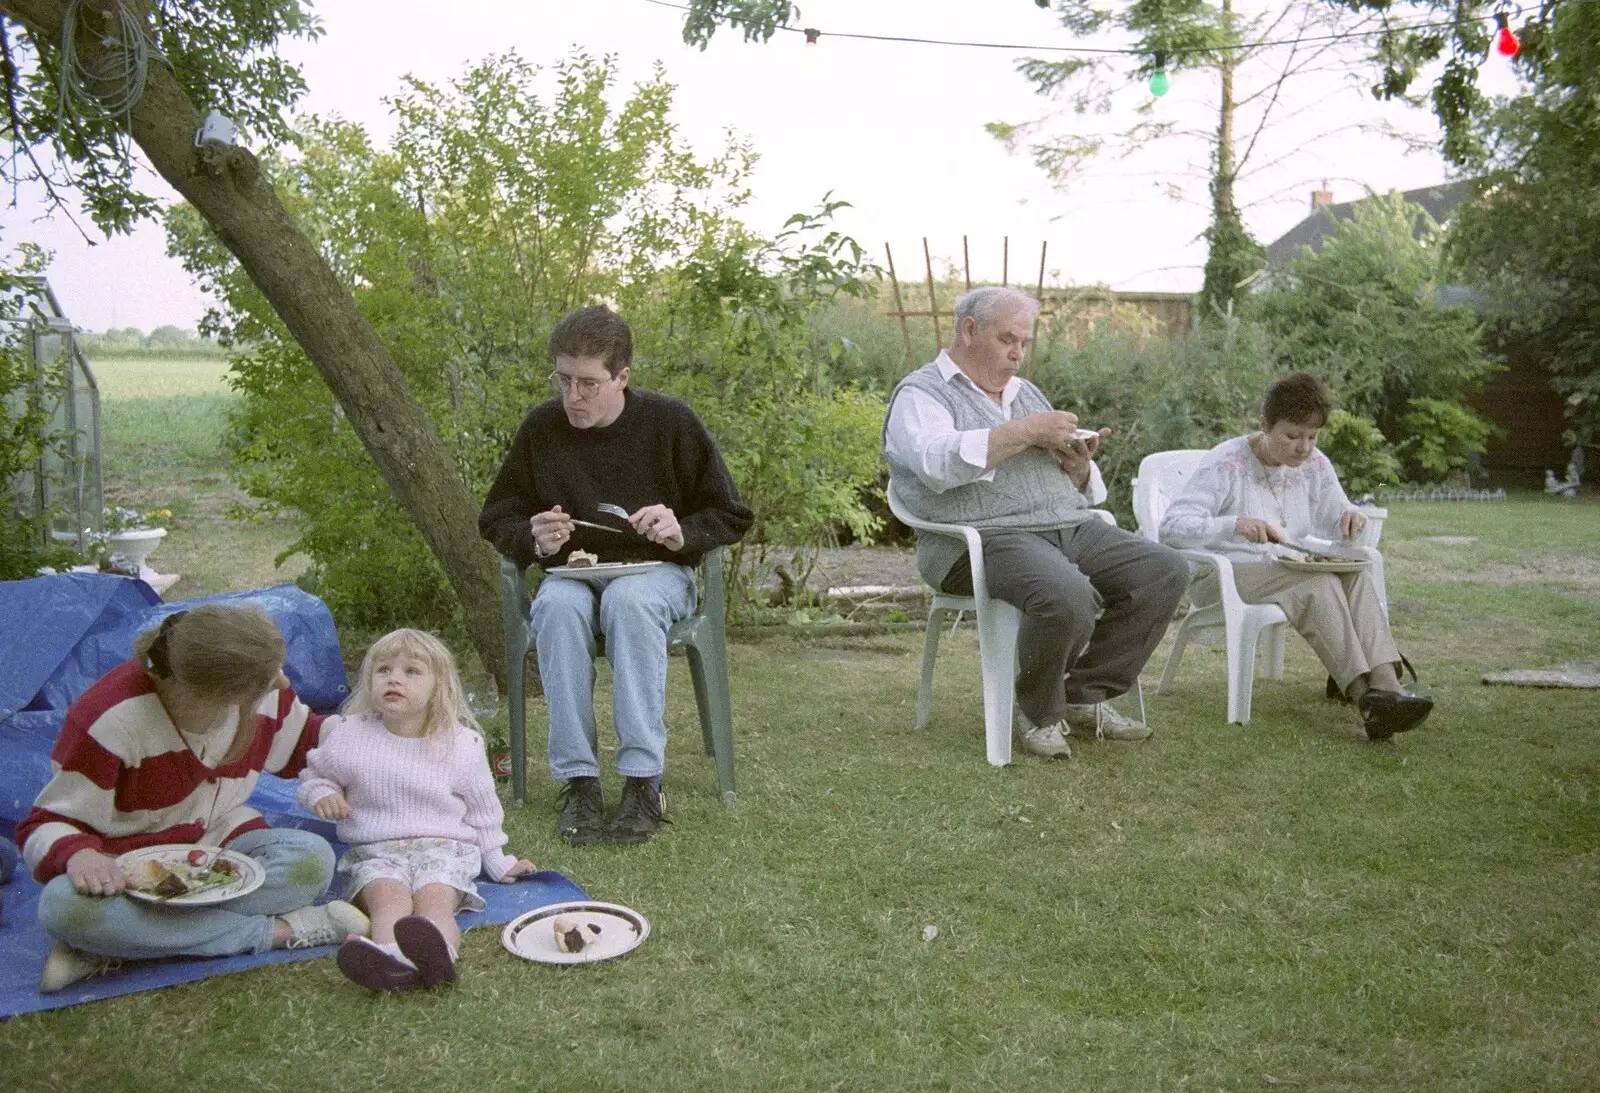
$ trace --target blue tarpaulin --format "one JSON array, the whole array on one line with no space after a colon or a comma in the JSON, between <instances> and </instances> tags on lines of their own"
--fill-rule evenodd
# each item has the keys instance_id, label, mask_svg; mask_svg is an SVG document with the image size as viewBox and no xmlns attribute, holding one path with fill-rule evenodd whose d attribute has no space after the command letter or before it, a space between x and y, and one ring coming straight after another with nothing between
<instances>
[{"instance_id":1,"label":"blue tarpaulin","mask_svg":"<svg viewBox=\"0 0 1600 1093\"><path fill-rule=\"evenodd\" d=\"M272 616L285 637L287 648L285 670L301 699L318 712L333 712L350 693L331 613L319 599L292 585L165 603L143 581L111 575L70 573L0 583L0 834L11 834L50 776L49 754L68 706L102 675L129 657L135 637L174 612L207 602L257 604ZM253 802L276 825L316 827L320 824L293 805L293 785L264 775Z\"/></svg>"}]
</instances>

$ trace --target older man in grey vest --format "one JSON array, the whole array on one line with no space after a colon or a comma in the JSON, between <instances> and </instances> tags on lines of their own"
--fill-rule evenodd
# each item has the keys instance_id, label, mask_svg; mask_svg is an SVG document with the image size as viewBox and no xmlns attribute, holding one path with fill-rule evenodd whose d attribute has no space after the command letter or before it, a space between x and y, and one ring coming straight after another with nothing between
<instances>
[{"instance_id":1,"label":"older man in grey vest","mask_svg":"<svg viewBox=\"0 0 1600 1093\"><path fill-rule=\"evenodd\" d=\"M1119 740L1143 740L1150 728L1113 711L1107 701L1129 690L1160 640L1189 582L1189 566L1177 552L1097 520L1089 510L1107 495L1093 456L1108 428L1088 436L1072 413L1054 410L1037 386L1016 375L1028 349L1038 308L1034 299L1012 289L979 288L957 300L953 342L937 359L906 376L892 393L883 439L895 491L916 514L930 521L971 525L980 532L989 593L1021 610L1016 687L1020 746L1037 756L1070 756L1066 738L1074 728ZM918 535L918 564L925 581L950 593L971 594L971 575L961 544L946 536Z\"/></svg>"}]
</instances>

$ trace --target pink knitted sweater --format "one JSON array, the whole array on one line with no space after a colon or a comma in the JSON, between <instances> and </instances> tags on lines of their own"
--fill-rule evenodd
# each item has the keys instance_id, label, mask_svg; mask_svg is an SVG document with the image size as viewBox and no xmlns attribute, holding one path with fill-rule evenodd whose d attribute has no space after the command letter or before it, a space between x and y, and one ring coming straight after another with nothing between
<instances>
[{"instance_id":1,"label":"pink knitted sweater","mask_svg":"<svg viewBox=\"0 0 1600 1093\"><path fill-rule=\"evenodd\" d=\"M308 810L319 800L335 792L343 793L353 815L337 824L338 839L352 845L408 838L451 838L476 845L481 852L485 873L498 882L517 859L502 850L508 839L503 829L504 812L496 793L483 739L460 724L446 737L404 738L390 733L374 715L364 714L351 717L327 719L319 746L308 752L296 798Z\"/></svg>"}]
</instances>

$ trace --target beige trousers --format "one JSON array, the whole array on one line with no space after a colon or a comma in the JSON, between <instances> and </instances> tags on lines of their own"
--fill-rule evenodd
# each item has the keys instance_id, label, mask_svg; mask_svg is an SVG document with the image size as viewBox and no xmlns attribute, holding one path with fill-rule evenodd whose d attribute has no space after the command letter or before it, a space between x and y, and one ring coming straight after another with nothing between
<instances>
[{"instance_id":1,"label":"beige trousers","mask_svg":"<svg viewBox=\"0 0 1600 1093\"><path fill-rule=\"evenodd\" d=\"M1241 599L1252 604L1272 603L1282 608L1291 626L1308 641L1328 673L1342 690L1379 664L1398 664L1399 655L1370 567L1344 574L1316 574L1294 571L1274 562L1233 561L1235 583Z\"/></svg>"}]
</instances>

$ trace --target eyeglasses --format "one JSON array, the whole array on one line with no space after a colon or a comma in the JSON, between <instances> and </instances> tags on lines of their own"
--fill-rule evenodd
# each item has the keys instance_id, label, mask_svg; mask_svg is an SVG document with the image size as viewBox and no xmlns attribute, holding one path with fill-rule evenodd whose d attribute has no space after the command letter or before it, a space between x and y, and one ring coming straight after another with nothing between
<instances>
[{"instance_id":1,"label":"eyeglasses","mask_svg":"<svg viewBox=\"0 0 1600 1093\"><path fill-rule=\"evenodd\" d=\"M604 383L610 382L614 377L609 376L605 379L568 376L558 371L553 371L548 377L551 388L558 397L564 396L570 389L579 396L586 399L594 397Z\"/></svg>"}]
</instances>

